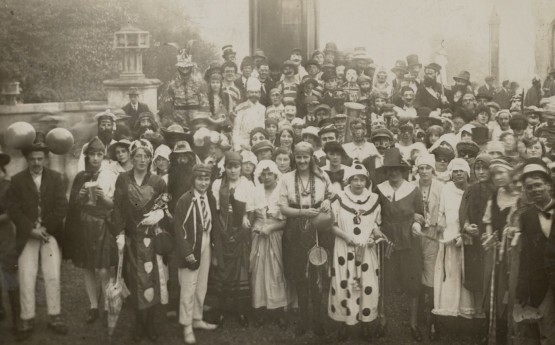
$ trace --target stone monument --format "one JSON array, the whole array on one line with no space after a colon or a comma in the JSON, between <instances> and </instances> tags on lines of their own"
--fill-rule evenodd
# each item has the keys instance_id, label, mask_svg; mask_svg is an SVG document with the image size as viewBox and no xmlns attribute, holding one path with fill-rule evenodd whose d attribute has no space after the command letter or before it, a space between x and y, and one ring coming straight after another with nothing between
<instances>
[{"instance_id":1,"label":"stone monument","mask_svg":"<svg viewBox=\"0 0 555 345\"><path fill-rule=\"evenodd\" d=\"M113 79L102 81L108 97L108 104L114 108L120 108L129 102L128 91L130 87L137 87L140 93L140 102L146 103L151 111L156 113L157 109L157 89L161 82L159 79L154 79L146 78L143 72L142 55L144 51L150 47L150 33L131 26L127 26L114 33L114 49L121 51L121 59L122 71L118 79Z\"/></svg>"}]
</instances>

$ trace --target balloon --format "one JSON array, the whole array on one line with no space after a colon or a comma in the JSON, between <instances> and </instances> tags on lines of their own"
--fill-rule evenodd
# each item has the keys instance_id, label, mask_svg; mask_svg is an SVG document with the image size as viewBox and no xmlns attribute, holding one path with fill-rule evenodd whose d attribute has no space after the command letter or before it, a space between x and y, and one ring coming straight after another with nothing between
<instances>
[{"instance_id":1,"label":"balloon","mask_svg":"<svg viewBox=\"0 0 555 345\"><path fill-rule=\"evenodd\" d=\"M71 149L74 143L74 138L72 134L68 130L64 128L55 128L50 131L46 136L46 144L52 153L56 154L61 155L68 153Z\"/></svg>"},{"instance_id":2,"label":"balloon","mask_svg":"<svg viewBox=\"0 0 555 345\"><path fill-rule=\"evenodd\" d=\"M6 146L12 148L16 149L20 149L26 146L30 146L34 141L36 136L36 132L33 126L26 122L16 122L8 127L5 133L5 142Z\"/></svg>"}]
</instances>

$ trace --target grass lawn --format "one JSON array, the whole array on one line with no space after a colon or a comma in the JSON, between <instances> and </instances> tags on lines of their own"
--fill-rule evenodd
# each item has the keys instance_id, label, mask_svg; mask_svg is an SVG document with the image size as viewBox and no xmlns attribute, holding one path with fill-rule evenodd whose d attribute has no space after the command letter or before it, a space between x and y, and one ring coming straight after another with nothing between
<instances>
[{"instance_id":1,"label":"grass lawn","mask_svg":"<svg viewBox=\"0 0 555 345\"><path fill-rule=\"evenodd\" d=\"M85 324L88 301L81 272L70 264L64 262L62 270L62 313L68 325L69 333L66 337L55 335L46 328L44 297L38 297L37 317L34 335L20 344L87 345L108 343L107 330L100 322L90 325ZM210 332L202 331L196 332L197 342L201 344L235 345L264 344L336 344L336 323L328 321L328 334L324 337L315 337L309 332L300 339L295 339L292 324L286 332L280 330L274 323L268 323L259 328L252 327L244 329L229 317L223 328ZM392 305L388 307L389 321L386 338L374 339L374 344L394 345L403 344L419 344L412 341L408 327L408 309L406 297L396 296ZM456 318L442 318L441 323L441 340L433 344L457 345L478 343L478 331L472 321ZM160 336L158 343L168 345L183 344L182 329L176 322L168 322L162 312L158 312L158 325ZM136 344L130 337L134 316L129 307L124 307L112 340L112 344ZM10 331L11 322L8 308L6 321L0 322L0 345L17 343ZM357 329L353 329L351 339L341 344L366 344L357 336ZM429 343L422 327L424 338L423 343ZM146 344L151 343L147 338L140 343ZM4 306L8 307L7 299L4 295Z\"/></svg>"}]
</instances>

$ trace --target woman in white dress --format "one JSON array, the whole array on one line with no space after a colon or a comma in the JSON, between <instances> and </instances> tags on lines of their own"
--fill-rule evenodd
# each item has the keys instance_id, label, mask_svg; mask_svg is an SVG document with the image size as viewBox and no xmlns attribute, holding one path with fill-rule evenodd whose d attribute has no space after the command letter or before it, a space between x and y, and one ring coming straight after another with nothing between
<instances>
[{"instance_id":1,"label":"woman in white dress","mask_svg":"<svg viewBox=\"0 0 555 345\"><path fill-rule=\"evenodd\" d=\"M378 275L379 265L375 241L385 237L379 229L381 208L378 199L378 195L365 187L369 181L368 173L362 164L357 163L346 171L345 179L348 183L344 190L338 193L332 205L332 210L336 224L333 228L335 239L332 272L329 297L328 314L331 319L342 323L338 335L338 340L343 342L347 337L347 325L354 325L362 322L362 335L365 340L371 340L371 334L369 324L378 317L379 288Z\"/></svg>"},{"instance_id":2,"label":"woman in white dress","mask_svg":"<svg viewBox=\"0 0 555 345\"><path fill-rule=\"evenodd\" d=\"M276 311L275 315L280 328L285 330L286 326L284 314L284 309L290 302L283 269L282 242L283 229L285 225L285 218L281 213L279 205L279 179L281 175L276 164L269 160L263 160L258 165L254 173L255 179L258 183L253 198L255 202L253 206L255 214L252 230L253 229L250 259L251 286L253 307L257 313L254 325L261 325L264 321L263 309Z\"/></svg>"},{"instance_id":3,"label":"woman in white dress","mask_svg":"<svg viewBox=\"0 0 555 345\"><path fill-rule=\"evenodd\" d=\"M461 231L459 223L459 210L463 195L469 183L470 168L467 162L460 158L455 158L450 162L448 170L450 171L452 181L445 185L441 194L439 212L438 228L441 237L434 275L434 308L433 313L437 315L472 317L475 312L472 294L463 285L462 275L463 271L463 259Z\"/></svg>"}]
</instances>

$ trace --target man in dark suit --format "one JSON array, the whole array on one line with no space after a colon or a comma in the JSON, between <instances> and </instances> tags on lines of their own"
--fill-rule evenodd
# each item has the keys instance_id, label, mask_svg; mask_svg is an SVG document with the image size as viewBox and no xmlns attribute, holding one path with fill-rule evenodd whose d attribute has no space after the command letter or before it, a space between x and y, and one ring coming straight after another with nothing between
<instances>
[{"instance_id":1,"label":"man in dark suit","mask_svg":"<svg viewBox=\"0 0 555 345\"><path fill-rule=\"evenodd\" d=\"M122 108L126 114L126 115L131 116L127 120L127 124L129 128L133 128L134 125L139 115L144 112L151 112L147 104L139 102L139 92L137 87L131 87L128 92L128 97L129 95L130 102L124 106Z\"/></svg>"},{"instance_id":2,"label":"man in dark suit","mask_svg":"<svg viewBox=\"0 0 555 345\"><path fill-rule=\"evenodd\" d=\"M263 60L265 61L260 62L258 68L258 77L261 84L261 96L259 102L266 107L270 106L272 103L270 97L270 92L275 86L275 82L271 79L269 66L267 60Z\"/></svg>"},{"instance_id":3,"label":"man in dark suit","mask_svg":"<svg viewBox=\"0 0 555 345\"><path fill-rule=\"evenodd\" d=\"M520 217L520 229L522 244L520 258L520 265L516 293L517 303L537 308L543 316L538 322L540 334L540 339L546 339L548 344L555 343L555 333L553 327L555 316L555 308L553 304L553 291L555 280L555 232L553 228L554 204L551 195L551 187L552 183L549 172L542 160L538 158L531 158L526 162L521 179L528 198L533 204L523 211Z\"/></svg>"},{"instance_id":4,"label":"man in dark suit","mask_svg":"<svg viewBox=\"0 0 555 345\"><path fill-rule=\"evenodd\" d=\"M437 82L442 67L436 63L431 63L424 67L425 76L423 82L416 93L415 98L414 105L416 108L425 107L429 108L433 110L440 109L449 106L447 90L443 88L441 84Z\"/></svg>"},{"instance_id":5,"label":"man in dark suit","mask_svg":"<svg viewBox=\"0 0 555 345\"><path fill-rule=\"evenodd\" d=\"M494 80L495 82L495 77L493 76L487 76L485 79L485 84L479 87L476 94L487 95L491 98L493 98L495 93L495 88L493 84Z\"/></svg>"},{"instance_id":6,"label":"man in dark suit","mask_svg":"<svg viewBox=\"0 0 555 345\"><path fill-rule=\"evenodd\" d=\"M247 99L246 83L248 78L251 76L254 66L253 60L250 56L246 56L242 61L240 65L241 74L234 82L236 87L240 90L241 98L239 103L245 102Z\"/></svg>"},{"instance_id":7,"label":"man in dark suit","mask_svg":"<svg viewBox=\"0 0 555 345\"><path fill-rule=\"evenodd\" d=\"M180 324L184 326L184 343L195 345L196 341L193 329L214 330L218 326L203 321L203 304L207 289L208 275L211 262L211 251L214 250L216 259L219 265L223 264L220 236L220 225L214 196L209 192L211 181L212 167L206 164L198 164L193 167L193 188L181 196L176 206L174 214L174 235L176 243L175 254L179 269L179 279L181 287L180 296L179 319Z\"/></svg>"},{"instance_id":8,"label":"man in dark suit","mask_svg":"<svg viewBox=\"0 0 555 345\"><path fill-rule=\"evenodd\" d=\"M49 150L42 140L45 137L41 134L33 144L21 150L27 161L29 167L13 177L8 192L9 205L8 210L9 215L16 227L16 245L19 255L18 259L21 309L21 321L18 331L18 338L22 340L30 336L33 329L33 321L35 317L35 289L37 273L41 265L45 285L47 309L49 316L48 328L57 334L67 334L67 328L61 317L60 290L61 251L58 243L61 239L63 223L68 206L61 174L44 167L47 161Z\"/></svg>"},{"instance_id":9,"label":"man in dark suit","mask_svg":"<svg viewBox=\"0 0 555 345\"><path fill-rule=\"evenodd\" d=\"M497 103L500 107L501 110L510 108L511 98L511 96L508 88L510 83L509 80L504 80L502 83L502 87L495 91L493 98L493 101Z\"/></svg>"}]
</instances>

